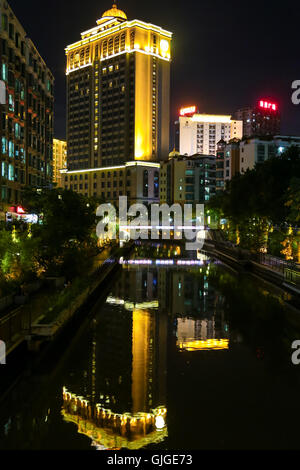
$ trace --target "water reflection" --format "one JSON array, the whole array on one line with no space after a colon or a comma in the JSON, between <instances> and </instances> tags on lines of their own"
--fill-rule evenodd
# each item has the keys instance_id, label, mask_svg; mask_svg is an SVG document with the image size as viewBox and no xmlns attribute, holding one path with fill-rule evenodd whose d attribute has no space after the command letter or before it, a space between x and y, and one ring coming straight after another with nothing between
<instances>
[{"instance_id":1,"label":"water reflection","mask_svg":"<svg viewBox=\"0 0 300 470\"><path fill-rule=\"evenodd\" d=\"M89 436L96 448L121 448L138 449L164 440L168 436L167 423L166 390L168 329L171 324L172 341L175 340L179 351L212 350L229 349L228 326L224 320L223 297L217 295L209 285L208 278L210 268L208 259L204 259L201 268L192 265L188 271L183 260L181 265L172 269L149 264L141 270L138 264L124 262L120 274L107 298L104 306L95 318L93 328L92 365L88 375L90 383L84 389L75 383L70 388L65 387L63 393L64 404L62 413L65 420L77 424L78 432Z\"/></svg>"},{"instance_id":2,"label":"water reflection","mask_svg":"<svg viewBox=\"0 0 300 470\"><path fill-rule=\"evenodd\" d=\"M292 366L290 359L290 346L292 341L300 337L299 313L288 312L281 298L269 287L248 277L237 277L218 262L199 253L190 258L174 245L165 247L158 253L157 246L138 248L131 260L137 263L123 263L105 297L95 307L84 328L77 336L70 334L69 344L62 345L63 353L57 355L55 364L46 372L43 366L20 384L10 399L9 405L0 409L0 447L7 448L123 449L155 448L159 449L260 448L289 447L289 441L297 443L297 434L291 423L291 416L300 416L298 401L300 386L298 369ZM174 260L173 265L155 262L157 255L160 261ZM139 260L150 261L141 266Z\"/></svg>"},{"instance_id":3,"label":"water reflection","mask_svg":"<svg viewBox=\"0 0 300 470\"><path fill-rule=\"evenodd\" d=\"M63 393L64 403L63 415L65 420L77 423L79 432L90 436L96 447L137 449L164 440L167 435L166 378L167 317L158 311L157 284L157 273L129 272L124 269L94 322L92 365L89 375L90 381L90 393L85 394L75 383L72 389L65 388Z\"/></svg>"}]
</instances>

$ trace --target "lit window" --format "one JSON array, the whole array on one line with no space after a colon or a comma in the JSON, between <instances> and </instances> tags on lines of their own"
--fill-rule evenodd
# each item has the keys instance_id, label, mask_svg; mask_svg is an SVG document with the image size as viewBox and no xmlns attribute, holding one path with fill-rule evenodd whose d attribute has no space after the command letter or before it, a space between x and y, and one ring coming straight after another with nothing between
<instances>
[{"instance_id":1,"label":"lit window","mask_svg":"<svg viewBox=\"0 0 300 470\"><path fill-rule=\"evenodd\" d=\"M7 139L4 137L2 137L2 153L4 156L7 152Z\"/></svg>"},{"instance_id":2,"label":"lit window","mask_svg":"<svg viewBox=\"0 0 300 470\"><path fill-rule=\"evenodd\" d=\"M9 163L8 172L8 177L9 181L13 181L14 179L14 166L10 164Z\"/></svg>"}]
</instances>

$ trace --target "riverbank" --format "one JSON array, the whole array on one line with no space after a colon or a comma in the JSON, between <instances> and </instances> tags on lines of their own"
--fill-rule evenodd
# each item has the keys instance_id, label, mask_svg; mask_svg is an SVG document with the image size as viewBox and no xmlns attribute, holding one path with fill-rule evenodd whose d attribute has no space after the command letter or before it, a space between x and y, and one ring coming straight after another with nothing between
<instances>
[{"instance_id":1,"label":"riverbank","mask_svg":"<svg viewBox=\"0 0 300 470\"><path fill-rule=\"evenodd\" d=\"M274 288L281 292L282 296L289 300L288 305L296 310L300 311L300 289L286 281L286 275L285 270L288 269L288 263L283 260L272 258L273 263L267 262L267 257L265 256L259 257L237 247L232 247L223 242L216 240L216 238L213 234L210 240L206 240L203 249L205 252L213 256L239 273L246 273L264 281ZM265 264L261 262L265 260Z\"/></svg>"},{"instance_id":2,"label":"riverbank","mask_svg":"<svg viewBox=\"0 0 300 470\"><path fill-rule=\"evenodd\" d=\"M106 279L113 272L117 265L120 254L120 248L116 248L112 251L107 249L98 255L90 272L84 277L75 279L72 284L65 286L48 285L25 304L8 312L0 318L0 339L5 342L7 355L8 356L24 342L28 343L30 349L34 350L39 348L40 343L51 340L77 311L97 290Z\"/></svg>"},{"instance_id":3,"label":"riverbank","mask_svg":"<svg viewBox=\"0 0 300 470\"><path fill-rule=\"evenodd\" d=\"M107 290L114 276L120 267L119 260L119 256L129 256L133 245L131 244L122 249L116 248L110 257L105 259L99 268L94 272L89 286L82 291L76 298L74 298L68 307L57 314L51 323L43 323L43 319L47 319L47 315L40 315L40 320L33 325L31 331L27 333L9 353L7 359L7 363L1 375L0 394L0 402L4 401L20 380L30 374L33 369L37 368L42 364L51 362L55 363L60 357L61 352L69 341L77 335L85 319L84 313L90 309L107 294Z\"/></svg>"}]
</instances>

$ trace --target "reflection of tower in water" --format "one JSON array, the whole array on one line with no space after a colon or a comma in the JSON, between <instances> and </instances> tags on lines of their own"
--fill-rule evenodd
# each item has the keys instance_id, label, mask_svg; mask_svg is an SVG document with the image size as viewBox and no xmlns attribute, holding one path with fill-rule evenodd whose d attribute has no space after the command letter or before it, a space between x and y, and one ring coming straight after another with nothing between
<instances>
[{"instance_id":1,"label":"reflection of tower in water","mask_svg":"<svg viewBox=\"0 0 300 470\"><path fill-rule=\"evenodd\" d=\"M82 402L73 401L80 397L70 394L66 389L64 395L67 420L72 420L72 412L88 421L93 427L94 433L102 429L102 438L105 430L119 442L112 445L133 448L131 442L137 443L138 437L145 446L144 436L148 436L146 443L155 442L166 437L166 353L167 321L165 316L160 314L157 309L149 309L149 304L156 299L157 279L154 273L137 272L128 272L124 270L117 281L105 305L97 315L92 328L92 356L90 371L91 389L88 404L84 402L86 397L81 398Z\"/></svg>"}]
</instances>

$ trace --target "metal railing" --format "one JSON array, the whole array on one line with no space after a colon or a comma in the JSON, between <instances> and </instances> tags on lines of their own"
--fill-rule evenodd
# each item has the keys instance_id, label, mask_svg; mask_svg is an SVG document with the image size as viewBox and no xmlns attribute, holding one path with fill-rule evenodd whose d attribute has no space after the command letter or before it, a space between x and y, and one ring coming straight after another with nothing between
<instances>
[{"instance_id":1,"label":"metal railing","mask_svg":"<svg viewBox=\"0 0 300 470\"><path fill-rule=\"evenodd\" d=\"M284 273L284 279L285 283L289 284L299 289L300 289L300 272L290 268L285 268Z\"/></svg>"},{"instance_id":2,"label":"metal railing","mask_svg":"<svg viewBox=\"0 0 300 470\"><path fill-rule=\"evenodd\" d=\"M24 310L21 306L6 315L0 319L0 339L5 342L8 352L16 345L23 341L25 336L29 332L31 323L31 314L30 310Z\"/></svg>"},{"instance_id":3,"label":"metal railing","mask_svg":"<svg viewBox=\"0 0 300 470\"><path fill-rule=\"evenodd\" d=\"M258 260L259 263L266 266L275 271L283 275L284 275L285 269L295 268L296 265L290 261L287 261L277 257L266 254L260 254Z\"/></svg>"}]
</instances>

